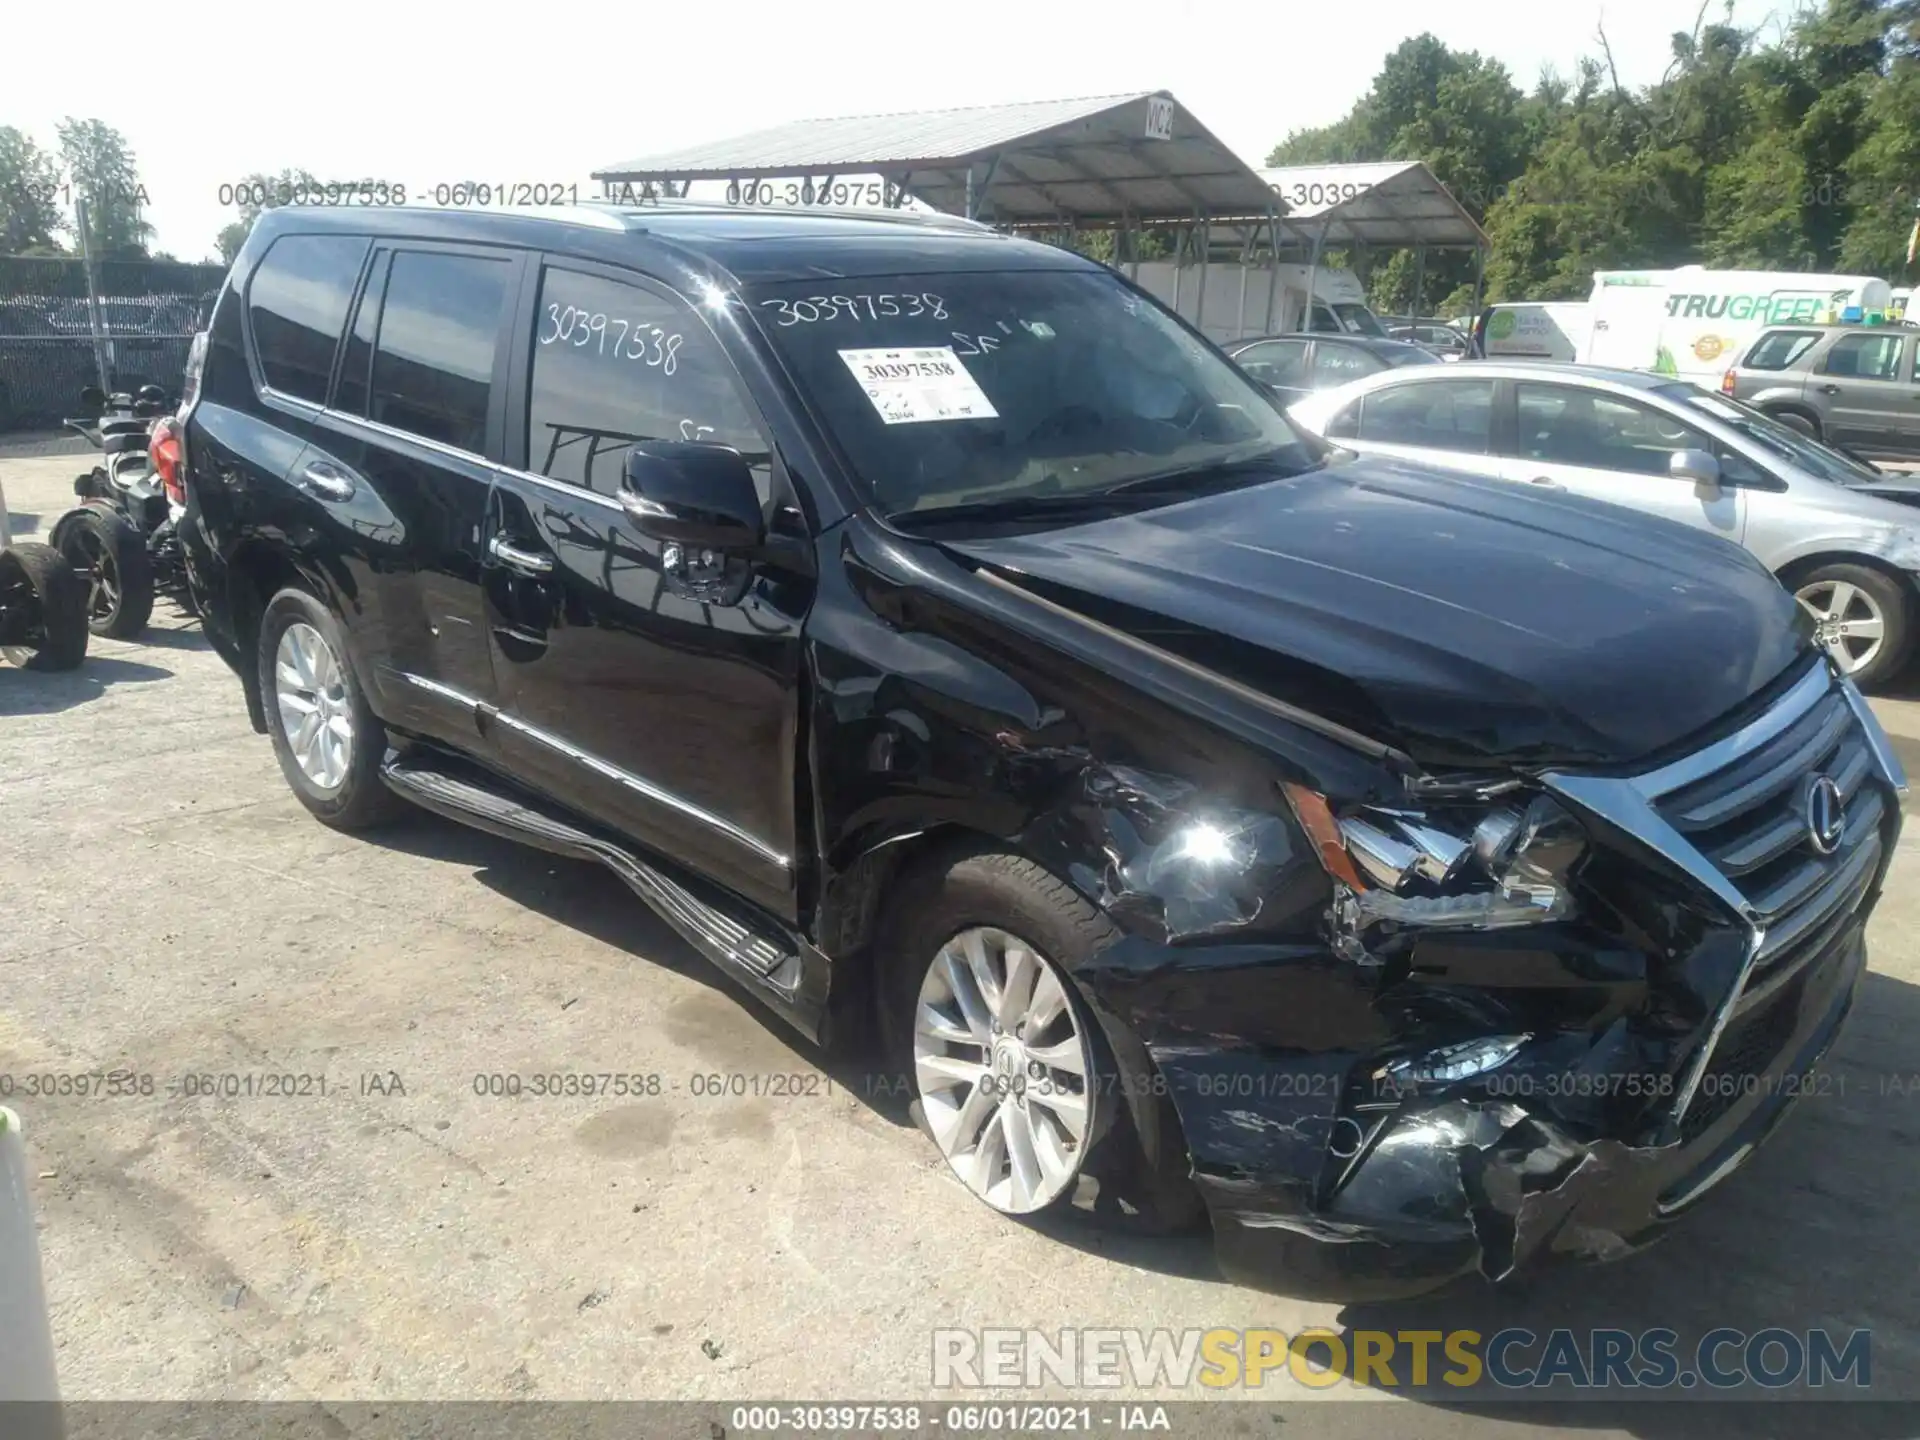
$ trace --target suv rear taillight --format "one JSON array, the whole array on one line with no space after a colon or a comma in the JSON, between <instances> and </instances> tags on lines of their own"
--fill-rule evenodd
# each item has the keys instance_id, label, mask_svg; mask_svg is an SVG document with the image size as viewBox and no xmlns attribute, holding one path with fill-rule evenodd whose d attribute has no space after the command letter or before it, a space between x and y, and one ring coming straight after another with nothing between
<instances>
[{"instance_id":1,"label":"suv rear taillight","mask_svg":"<svg viewBox=\"0 0 1920 1440\"><path fill-rule=\"evenodd\" d=\"M1721 393L1730 398L1734 397L1736 392L1735 373L1734 368L1729 368L1723 374L1720 386Z\"/></svg>"},{"instance_id":2,"label":"suv rear taillight","mask_svg":"<svg viewBox=\"0 0 1920 1440\"><path fill-rule=\"evenodd\" d=\"M155 422L150 435L149 457L171 502L183 506L186 502L182 445L180 426L173 417L162 417Z\"/></svg>"}]
</instances>

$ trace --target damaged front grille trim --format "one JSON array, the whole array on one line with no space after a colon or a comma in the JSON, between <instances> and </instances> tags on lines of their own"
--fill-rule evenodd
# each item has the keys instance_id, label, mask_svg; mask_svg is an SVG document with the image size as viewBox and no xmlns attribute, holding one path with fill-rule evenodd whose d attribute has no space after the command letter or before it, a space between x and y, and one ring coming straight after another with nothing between
<instances>
[{"instance_id":1,"label":"damaged front grille trim","mask_svg":"<svg viewBox=\"0 0 1920 1440\"><path fill-rule=\"evenodd\" d=\"M1883 779L1901 795L1907 793L1904 772L1857 688L1836 673L1824 656L1771 708L1731 734L1657 770L1624 779L1549 773L1539 777L1547 788L1640 841L1682 871L1721 903L1745 932L1744 954L1734 981L1716 1009L1705 1038L1688 1067L1669 1117L1676 1128L1685 1118L1720 1043L1748 989L1768 940L1766 919L1728 875L1658 811L1658 800L1719 772L1788 731L1839 687Z\"/></svg>"}]
</instances>

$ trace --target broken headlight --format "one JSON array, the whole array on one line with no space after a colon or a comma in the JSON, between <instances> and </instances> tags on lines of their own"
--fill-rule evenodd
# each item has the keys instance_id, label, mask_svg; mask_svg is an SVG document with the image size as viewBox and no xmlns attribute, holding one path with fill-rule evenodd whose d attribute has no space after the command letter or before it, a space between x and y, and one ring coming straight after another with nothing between
<instances>
[{"instance_id":1,"label":"broken headlight","mask_svg":"<svg viewBox=\"0 0 1920 1440\"><path fill-rule=\"evenodd\" d=\"M1497 929L1567 919L1576 911L1568 875L1587 848L1586 833L1574 817L1549 797L1499 799L1470 809L1455 806L1425 810L1368 806L1337 816L1325 797L1297 785L1282 787L1329 874L1346 888L1342 898L1361 928L1381 923L1424 929Z\"/></svg>"}]
</instances>

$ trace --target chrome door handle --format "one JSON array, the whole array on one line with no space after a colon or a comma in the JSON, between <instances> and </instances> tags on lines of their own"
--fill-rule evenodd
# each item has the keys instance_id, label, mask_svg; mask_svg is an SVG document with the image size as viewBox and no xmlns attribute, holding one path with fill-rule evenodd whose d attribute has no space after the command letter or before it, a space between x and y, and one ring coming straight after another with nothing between
<instances>
[{"instance_id":1,"label":"chrome door handle","mask_svg":"<svg viewBox=\"0 0 1920 1440\"><path fill-rule=\"evenodd\" d=\"M338 502L350 500L355 493L355 484L351 476L339 468L325 461L309 462L302 472L298 482L300 488L323 499Z\"/></svg>"},{"instance_id":2,"label":"chrome door handle","mask_svg":"<svg viewBox=\"0 0 1920 1440\"><path fill-rule=\"evenodd\" d=\"M530 576L542 576L551 572L555 566L552 556L518 546L501 535L495 534L488 542L488 553L495 560L509 568Z\"/></svg>"},{"instance_id":3,"label":"chrome door handle","mask_svg":"<svg viewBox=\"0 0 1920 1440\"><path fill-rule=\"evenodd\" d=\"M1820 393L1831 395L1841 393L1841 387L1838 385L1829 383L1819 386Z\"/></svg>"}]
</instances>

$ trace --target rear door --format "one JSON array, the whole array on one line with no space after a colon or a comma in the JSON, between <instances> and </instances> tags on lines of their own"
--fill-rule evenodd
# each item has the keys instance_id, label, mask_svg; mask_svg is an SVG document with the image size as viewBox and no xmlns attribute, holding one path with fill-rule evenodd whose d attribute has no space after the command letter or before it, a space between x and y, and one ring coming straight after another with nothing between
<instances>
[{"instance_id":1,"label":"rear door","mask_svg":"<svg viewBox=\"0 0 1920 1440\"><path fill-rule=\"evenodd\" d=\"M1824 414L1826 437L1840 444L1882 450L1903 448L1914 405L1910 365L1911 340L1898 330L1877 329L1839 334L1814 364L1805 389Z\"/></svg>"},{"instance_id":2,"label":"rear door","mask_svg":"<svg viewBox=\"0 0 1920 1440\"><path fill-rule=\"evenodd\" d=\"M1746 518L1746 493L1739 485L1702 486L1668 473L1672 454L1692 448L1720 456L1724 449L1710 436L1649 404L1579 387L1523 381L1514 384L1514 431L1510 456L1500 463L1508 479L1563 490L1673 519L1742 544ZM1735 463L1729 454L1722 464Z\"/></svg>"},{"instance_id":3,"label":"rear door","mask_svg":"<svg viewBox=\"0 0 1920 1440\"><path fill-rule=\"evenodd\" d=\"M1386 365L1363 346L1322 338L1314 342L1309 374L1309 385L1312 390L1330 389L1385 369Z\"/></svg>"},{"instance_id":4,"label":"rear door","mask_svg":"<svg viewBox=\"0 0 1920 1440\"><path fill-rule=\"evenodd\" d=\"M1359 451L1421 461L1490 478L1501 478L1503 473L1492 439L1499 381L1464 377L1441 380L1412 379L1371 390L1360 399L1356 415L1344 415L1328 431L1345 445Z\"/></svg>"},{"instance_id":5,"label":"rear door","mask_svg":"<svg viewBox=\"0 0 1920 1440\"><path fill-rule=\"evenodd\" d=\"M499 480L488 521L487 624L499 686L501 751L512 769L564 803L787 918L793 918L800 635L813 587L789 576L759 575L738 605L707 603L663 570L663 546L637 533L619 502L626 449L640 439L688 440L730 445L749 457L775 530L789 517L788 492L770 441L731 361L699 314L665 286L631 273L549 256L520 322L510 469Z\"/></svg>"},{"instance_id":6,"label":"rear door","mask_svg":"<svg viewBox=\"0 0 1920 1440\"><path fill-rule=\"evenodd\" d=\"M365 582L377 607L379 630L368 647L383 717L471 750L484 750L475 707L493 701L494 683L481 594L482 530L503 428L507 335L525 261L517 251L396 241L376 248L342 357L335 401L299 468L314 493L353 497L335 502L373 557Z\"/></svg>"}]
</instances>

